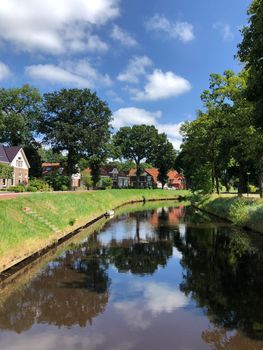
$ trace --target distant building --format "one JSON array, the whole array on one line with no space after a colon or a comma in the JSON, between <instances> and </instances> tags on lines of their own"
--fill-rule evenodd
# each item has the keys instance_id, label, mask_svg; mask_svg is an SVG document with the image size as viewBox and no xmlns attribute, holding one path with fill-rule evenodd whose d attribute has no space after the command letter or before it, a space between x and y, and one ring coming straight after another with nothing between
<instances>
[{"instance_id":1,"label":"distant building","mask_svg":"<svg viewBox=\"0 0 263 350\"><path fill-rule=\"evenodd\" d=\"M42 176L48 175L52 175L54 174L63 172L64 169L62 168L60 163L45 162L41 164L42 172Z\"/></svg>"},{"instance_id":2,"label":"distant building","mask_svg":"<svg viewBox=\"0 0 263 350\"><path fill-rule=\"evenodd\" d=\"M16 186L20 184L28 185L28 180L29 170L30 166L26 156L23 150L20 146L11 147L5 146L0 146L0 163L5 164L10 166L14 168L13 175L12 179L0 179L0 189L6 189L12 186Z\"/></svg>"},{"instance_id":3,"label":"distant building","mask_svg":"<svg viewBox=\"0 0 263 350\"><path fill-rule=\"evenodd\" d=\"M45 162L41 164L42 172L42 176L50 176L58 174L62 175L66 175L65 173L65 169L66 168L62 167L61 163L57 162ZM72 174L71 181L71 186L73 189L77 189L80 187L81 183L81 174L79 173L74 173L76 174Z\"/></svg>"},{"instance_id":4,"label":"distant building","mask_svg":"<svg viewBox=\"0 0 263 350\"><path fill-rule=\"evenodd\" d=\"M106 178L111 178L113 183L113 188L128 188L129 184L129 178L127 174L121 171L114 167L109 165L105 165L100 168L100 177L101 179ZM83 171L83 175L91 175L91 170L92 169L88 168Z\"/></svg>"},{"instance_id":5,"label":"distant building","mask_svg":"<svg viewBox=\"0 0 263 350\"><path fill-rule=\"evenodd\" d=\"M144 169L139 178L139 187L142 188L150 188L148 187L162 188L162 184L158 181L158 176L159 172L157 168L146 168L148 169ZM183 189L185 188L184 181L184 177L176 171L174 170L170 170L167 175L168 177L168 181L166 185L165 184L166 189L167 187L177 189ZM136 169L132 168L129 173L130 185L132 187L137 187L137 182Z\"/></svg>"}]
</instances>

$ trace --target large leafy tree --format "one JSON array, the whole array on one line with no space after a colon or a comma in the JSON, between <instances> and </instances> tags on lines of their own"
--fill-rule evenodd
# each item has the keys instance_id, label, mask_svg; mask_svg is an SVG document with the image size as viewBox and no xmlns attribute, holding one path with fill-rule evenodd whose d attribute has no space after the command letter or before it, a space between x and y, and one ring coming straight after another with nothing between
<instances>
[{"instance_id":1,"label":"large leafy tree","mask_svg":"<svg viewBox=\"0 0 263 350\"><path fill-rule=\"evenodd\" d=\"M134 160L136 167L137 185L138 187L141 169L140 167L143 160L147 160L152 159L156 150L156 142L158 137L158 133L157 129L153 126L147 125L135 125L131 127L123 127L118 131L114 137L114 142L115 146L119 151L119 155L127 160Z\"/></svg>"},{"instance_id":2,"label":"large leafy tree","mask_svg":"<svg viewBox=\"0 0 263 350\"><path fill-rule=\"evenodd\" d=\"M253 122L253 106L249 103L245 97L245 93L247 77L246 70L237 75L231 71L225 71L223 75L213 74L210 77L210 85L208 90L205 90L201 97L205 107L205 112L200 112L197 119L190 123L185 124L182 129L183 139L182 151L180 157L185 168L185 173L192 178L193 182L197 185L195 189L201 189L205 187L207 191L211 187L219 192L219 186L220 180L227 183L228 176L231 172L234 164L238 169L239 185L239 193L241 194L245 188L245 174L247 170L248 164L253 158L252 148L256 131ZM195 181L204 176L205 170L211 178L211 186L208 186L208 181Z\"/></svg>"},{"instance_id":3,"label":"large leafy tree","mask_svg":"<svg viewBox=\"0 0 263 350\"><path fill-rule=\"evenodd\" d=\"M263 170L263 156L262 152L263 144L263 80L263 6L263 0L253 0L248 10L249 20L249 24L242 29L243 39L238 48L238 53L237 55L241 62L243 62L248 72L248 83L246 93L247 98L252 102L255 107L254 116L256 131L255 140L252 145L254 146L253 153L257 164L256 169L258 169L258 178L261 198L263 195L263 178L262 174Z\"/></svg>"},{"instance_id":4,"label":"large leafy tree","mask_svg":"<svg viewBox=\"0 0 263 350\"><path fill-rule=\"evenodd\" d=\"M262 128L263 126L263 0L253 0L248 10L249 24L242 29L243 39L239 46L238 57L246 66L249 73L247 95L250 100L255 103L256 107L256 114L255 114L258 125Z\"/></svg>"},{"instance_id":5,"label":"large leafy tree","mask_svg":"<svg viewBox=\"0 0 263 350\"><path fill-rule=\"evenodd\" d=\"M62 89L62 90L50 93L44 94L44 110L40 130L44 135L44 141L50 144L57 151L63 151L67 153L67 174L72 175L76 170L76 166L79 160L83 157L97 157L101 158L105 157L105 148L110 136L109 124L111 120L111 112L106 103L99 98L96 94L87 89Z\"/></svg>"},{"instance_id":6,"label":"large leafy tree","mask_svg":"<svg viewBox=\"0 0 263 350\"><path fill-rule=\"evenodd\" d=\"M28 145L33 143L36 130L41 110L41 96L38 90L28 85L25 85L20 88L0 89L0 142L14 146L23 145L21 146Z\"/></svg>"},{"instance_id":7,"label":"large leafy tree","mask_svg":"<svg viewBox=\"0 0 263 350\"><path fill-rule=\"evenodd\" d=\"M41 172L40 162L40 158L37 151L39 147L39 143L36 141L37 131L37 127L41 113L41 105L42 99L39 90L28 85L25 85L20 88L0 89L0 142L12 146L22 146L30 164L30 176L39 176Z\"/></svg>"}]
</instances>

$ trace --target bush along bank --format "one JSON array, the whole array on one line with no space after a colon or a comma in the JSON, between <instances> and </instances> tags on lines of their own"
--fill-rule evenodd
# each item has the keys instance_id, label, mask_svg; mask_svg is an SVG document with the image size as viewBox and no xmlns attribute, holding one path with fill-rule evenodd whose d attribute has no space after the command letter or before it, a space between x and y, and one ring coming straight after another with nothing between
<instances>
[{"instance_id":1,"label":"bush along bank","mask_svg":"<svg viewBox=\"0 0 263 350\"><path fill-rule=\"evenodd\" d=\"M78 192L55 194L57 193L34 193L6 201L0 201L0 271L4 270L36 252L52 244L72 231L80 227L109 210L133 201L141 201L176 198L180 196L185 197L189 197L189 192L185 191L143 190L106 190L104 191L99 191L76 193Z\"/></svg>"},{"instance_id":2,"label":"bush along bank","mask_svg":"<svg viewBox=\"0 0 263 350\"><path fill-rule=\"evenodd\" d=\"M247 228L258 232L263 233L263 199L258 199L243 197L226 197L215 195L209 195L201 197L195 196L191 197L192 204L200 209L217 216L228 220L237 225L241 227Z\"/></svg>"}]
</instances>

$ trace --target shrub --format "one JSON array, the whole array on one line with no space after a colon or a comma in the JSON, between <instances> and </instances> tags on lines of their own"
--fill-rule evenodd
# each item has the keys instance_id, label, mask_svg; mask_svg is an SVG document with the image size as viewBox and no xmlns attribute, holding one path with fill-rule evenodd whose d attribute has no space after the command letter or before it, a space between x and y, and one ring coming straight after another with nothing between
<instances>
[{"instance_id":1,"label":"shrub","mask_svg":"<svg viewBox=\"0 0 263 350\"><path fill-rule=\"evenodd\" d=\"M38 191L37 187L29 185L27 189L28 192L37 192Z\"/></svg>"},{"instance_id":2,"label":"shrub","mask_svg":"<svg viewBox=\"0 0 263 350\"><path fill-rule=\"evenodd\" d=\"M249 193L255 193L259 190L258 189L257 187L253 185L249 185Z\"/></svg>"},{"instance_id":3,"label":"shrub","mask_svg":"<svg viewBox=\"0 0 263 350\"><path fill-rule=\"evenodd\" d=\"M81 178L81 180L84 186L88 189L89 189L93 187L93 183L92 178L90 175L83 175Z\"/></svg>"},{"instance_id":4,"label":"shrub","mask_svg":"<svg viewBox=\"0 0 263 350\"><path fill-rule=\"evenodd\" d=\"M69 225L72 226L75 224L76 220L77 219L73 218L69 220Z\"/></svg>"},{"instance_id":5,"label":"shrub","mask_svg":"<svg viewBox=\"0 0 263 350\"><path fill-rule=\"evenodd\" d=\"M32 178L29 182L29 187L33 187L37 189L37 191L42 191L40 192L48 191L52 190L52 189L47 182L41 179ZM28 188L28 191L32 192L36 192L34 191L30 191Z\"/></svg>"},{"instance_id":6,"label":"shrub","mask_svg":"<svg viewBox=\"0 0 263 350\"><path fill-rule=\"evenodd\" d=\"M111 178L102 178L101 181L101 187L107 189L108 189L112 188L113 182Z\"/></svg>"},{"instance_id":7,"label":"shrub","mask_svg":"<svg viewBox=\"0 0 263 350\"><path fill-rule=\"evenodd\" d=\"M14 186L9 187L8 190L9 191L18 193L25 192L26 188L25 190L25 185L24 187L21 183L20 185Z\"/></svg>"},{"instance_id":8,"label":"shrub","mask_svg":"<svg viewBox=\"0 0 263 350\"><path fill-rule=\"evenodd\" d=\"M69 186L69 180L70 180L68 176L66 176L59 174L55 174L53 175L45 176L44 179L55 191L63 191L68 190Z\"/></svg>"}]
</instances>

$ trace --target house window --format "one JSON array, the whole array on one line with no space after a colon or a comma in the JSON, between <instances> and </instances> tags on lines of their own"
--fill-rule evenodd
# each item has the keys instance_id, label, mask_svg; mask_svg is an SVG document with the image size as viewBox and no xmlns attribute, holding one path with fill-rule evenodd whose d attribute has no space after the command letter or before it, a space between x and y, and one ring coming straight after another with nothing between
<instances>
[{"instance_id":1,"label":"house window","mask_svg":"<svg viewBox=\"0 0 263 350\"><path fill-rule=\"evenodd\" d=\"M5 187L6 187L6 179L2 179L2 186Z\"/></svg>"},{"instance_id":2,"label":"house window","mask_svg":"<svg viewBox=\"0 0 263 350\"><path fill-rule=\"evenodd\" d=\"M16 162L16 166L22 168L23 166L23 160L22 162L21 157L19 157Z\"/></svg>"}]
</instances>

